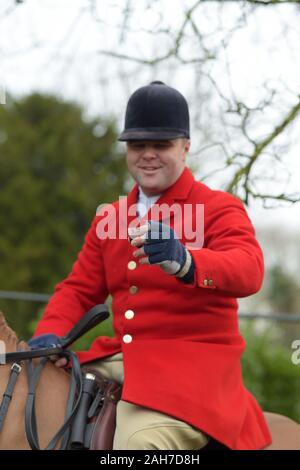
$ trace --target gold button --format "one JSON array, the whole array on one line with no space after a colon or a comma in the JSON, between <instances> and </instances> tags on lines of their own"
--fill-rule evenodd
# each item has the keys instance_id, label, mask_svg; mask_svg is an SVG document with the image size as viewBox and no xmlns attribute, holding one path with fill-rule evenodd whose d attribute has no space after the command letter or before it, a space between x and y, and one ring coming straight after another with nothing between
<instances>
[{"instance_id":1,"label":"gold button","mask_svg":"<svg viewBox=\"0 0 300 470\"><path fill-rule=\"evenodd\" d=\"M137 265L135 261L130 261L128 264L128 269L133 270L135 269Z\"/></svg>"},{"instance_id":2,"label":"gold button","mask_svg":"<svg viewBox=\"0 0 300 470\"><path fill-rule=\"evenodd\" d=\"M138 289L137 286L130 286L129 291L132 295L133 294L137 293Z\"/></svg>"},{"instance_id":3,"label":"gold button","mask_svg":"<svg viewBox=\"0 0 300 470\"><path fill-rule=\"evenodd\" d=\"M133 310L127 310L125 313L126 320L127 319L129 320L132 319L134 316L135 315Z\"/></svg>"},{"instance_id":4,"label":"gold button","mask_svg":"<svg viewBox=\"0 0 300 470\"><path fill-rule=\"evenodd\" d=\"M208 280L206 279L205 278L203 282L204 286L207 286L208 284Z\"/></svg>"},{"instance_id":5,"label":"gold button","mask_svg":"<svg viewBox=\"0 0 300 470\"><path fill-rule=\"evenodd\" d=\"M132 336L128 334L127 334L123 336L123 340L125 344L126 343L128 344L132 342Z\"/></svg>"},{"instance_id":6,"label":"gold button","mask_svg":"<svg viewBox=\"0 0 300 470\"><path fill-rule=\"evenodd\" d=\"M211 286L213 285L213 280L209 279L211 280L208 280L208 285Z\"/></svg>"}]
</instances>

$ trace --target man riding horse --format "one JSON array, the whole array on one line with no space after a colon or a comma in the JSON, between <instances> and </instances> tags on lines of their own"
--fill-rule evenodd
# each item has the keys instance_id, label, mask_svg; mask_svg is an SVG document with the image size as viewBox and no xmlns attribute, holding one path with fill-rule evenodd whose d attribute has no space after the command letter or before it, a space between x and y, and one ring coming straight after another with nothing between
<instances>
[{"instance_id":1,"label":"man riding horse","mask_svg":"<svg viewBox=\"0 0 300 470\"><path fill-rule=\"evenodd\" d=\"M124 130L118 140L127 142L127 166L136 183L127 197L101 208L93 220L82 248L69 276L57 285L30 343L32 347L45 347L60 343L60 339L93 305L103 303L111 293L115 337L98 337L87 351L79 353L81 364L90 363L105 376L123 384L122 396L117 406L117 417L113 449L159 449L164 450L199 449L205 447L211 437L231 449L262 449L272 441L261 408L243 384L240 360L246 344L238 331L237 298L252 295L260 289L263 278L263 255L250 220L241 202L228 193L211 189L195 179L186 165L190 144L189 115L187 102L180 92L157 81L134 91L127 105ZM55 364L60 367L66 366L66 358L60 358Z\"/></svg>"}]
</instances>

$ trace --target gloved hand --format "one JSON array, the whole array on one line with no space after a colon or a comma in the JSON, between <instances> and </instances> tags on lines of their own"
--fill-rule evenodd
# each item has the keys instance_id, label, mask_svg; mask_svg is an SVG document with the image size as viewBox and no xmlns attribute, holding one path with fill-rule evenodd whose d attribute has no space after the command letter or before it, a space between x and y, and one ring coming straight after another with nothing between
<instances>
[{"instance_id":1,"label":"gloved hand","mask_svg":"<svg viewBox=\"0 0 300 470\"><path fill-rule=\"evenodd\" d=\"M44 348L57 347L61 346L61 338L55 334L49 333L50 334L45 334L34 337L30 339L27 343L31 349L39 349ZM50 360L54 363L56 367L65 367L69 361L66 357L55 355L50 356Z\"/></svg>"},{"instance_id":2,"label":"gloved hand","mask_svg":"<svg viewBox=\"0 0 300 470\"><path fill-rule=\"evenodd\" d=\"M28 345L30 346L30 349L37 349L54 347L61 346L61 341L60 337L54 334L50 333L49 334L45 334L37 336L32 338L28 341Z\"/></svg>"},{"instance_id":3,"label":"gloved hand","mask_svg":"<svg viewBox=\"0 0 300 470\"><path fill-rule=\"evenodd\" d=\"M132 239L131 244L140 248L132 254L135 256L149 255L140 259L140 264L158 264L163 270L169 274L174 275L184 282L189 283L193 281L195 267L192 257L189 252L178 239L172 228L158 221L148 221L147 224L138 228L128 228L129 237Z\"/></svg>"}]
</instances>

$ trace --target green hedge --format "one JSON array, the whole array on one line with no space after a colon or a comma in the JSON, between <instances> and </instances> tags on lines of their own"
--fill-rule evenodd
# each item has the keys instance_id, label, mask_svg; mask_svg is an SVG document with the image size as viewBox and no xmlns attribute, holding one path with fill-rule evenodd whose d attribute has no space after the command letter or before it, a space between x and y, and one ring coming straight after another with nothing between
<instances>
[{"instance_id":1,"label":"green hedge","mask_svg":"<svg viewBox=\"0 0 300 470\"><path fill-rule=\"evenodd\" d=\"M252 321L242 323L242 333L245 338L247 343L247 347L242 359L243 374L245 384L255 397L264 410L283 414L300 422L300 365L294 365L291 361L292 350L284 347L280 344L281 333L280 329L270 323L267 329L259 333L257 331L257 324Z\"/></svg>"}]
</instances>

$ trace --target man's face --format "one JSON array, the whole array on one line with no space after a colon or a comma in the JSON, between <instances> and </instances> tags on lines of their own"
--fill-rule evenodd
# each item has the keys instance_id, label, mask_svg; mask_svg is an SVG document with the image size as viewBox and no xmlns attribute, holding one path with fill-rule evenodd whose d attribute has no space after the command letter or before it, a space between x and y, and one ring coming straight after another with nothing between
<instances>
[{"instance_id":1,"label":"man's face","mask_svg":"<svg viewBox=\"0 0 300 470\"><path fill-rule=\"evenodd\" d=\"M133 141L127 142L127 162L128 170L147 196L151 196L159 194L166 190L170 186L178 179L184 169L186 158L190 145L190 141L186 139L180 138L180 139L164 141Z\"/></svg>"}]
</instances>

